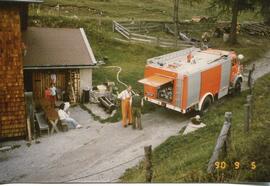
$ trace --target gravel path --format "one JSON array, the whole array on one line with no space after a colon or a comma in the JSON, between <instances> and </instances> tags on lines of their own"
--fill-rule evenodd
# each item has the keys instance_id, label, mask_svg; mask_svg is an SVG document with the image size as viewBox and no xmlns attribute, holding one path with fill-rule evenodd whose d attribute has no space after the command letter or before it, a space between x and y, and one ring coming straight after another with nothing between
<instances>
[{"instance_id":1,"label":"gravel path","mask_svg":"<svg viewBox=\"0 0 270 186\"><path fill-rule=\"evenodd\" d=\"M183 116L177 112L171 111L165 113L163 109L143 116L143 131L133 130L131 126L127 128L122 128L120 122L113 124L101 124L96 121L85 111L78 107L70 111L76 119L83 125L82 129L71 130L67 132L55 134L51 136L44 135L40 140L41 144L34 144L29 147L26 146L25 141L16 142L22 145L20 148L0 154L0 182L93 182L105 182L116 181L123 174L126 169L136 165L143 157L144 152L143 148L146 144L155 147L163 142L169 137L177 134L182 127L186 125L187 116ZM84 178L76 179L77 178L87 176L92 175ZM112 167L116 167L108 171ZM10 144L15 142L8 142ZM100 173L105 170L107 171ZM173 115L176 117L171 117Z\"/></svg>"}]
</instances>

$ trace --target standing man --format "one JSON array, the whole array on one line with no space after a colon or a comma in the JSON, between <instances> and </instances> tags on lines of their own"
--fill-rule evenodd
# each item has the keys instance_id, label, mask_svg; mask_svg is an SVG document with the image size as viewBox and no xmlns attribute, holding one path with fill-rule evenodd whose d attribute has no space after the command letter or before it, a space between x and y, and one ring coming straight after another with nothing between
<instances>
[{"instance_id":1,"label":"standing man","mask_svg":"<svg viewBox=\"0 0 270 186\"><path fill-rule=\"evenodd\" d=\"M132 102L132 91L131 93L132 87L129 85L127 89L123 91L119 94L118 95L118 99L121 99L122 116L122 123L123 127L127 127L127 124L131 125L132 123L132 110L131 106ZM128 124L127 122L128 120Z\"/></svg>"},{"instance_id":2,"label":"standing man","mask_svg":"<svg viewBox=\"0 0 270 186\"><path fill-rule=\"evenodd\" d=\"M133 96L132 99L132 108L134 121L133 122L133 129L139 128L137 129L142 130L141 117L141 112L143 105L143 96L141 95L143 95L140 91L140 93Z\"/></svg>"}]
</instances>

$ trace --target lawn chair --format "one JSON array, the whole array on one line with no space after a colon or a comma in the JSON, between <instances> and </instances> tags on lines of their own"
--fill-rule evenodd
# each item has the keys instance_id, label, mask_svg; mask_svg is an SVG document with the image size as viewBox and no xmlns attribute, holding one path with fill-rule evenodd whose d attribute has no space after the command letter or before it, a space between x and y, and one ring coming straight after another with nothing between
<instances>
[{"instance_id":1,"label":"lawn chair","mask_svg":"<svg viewBox=\"0 0 270 186\"><path fill-rule=\"evenodd\" d=\"M48 132L48 136L50 134L49 127L49 126L46 120L44 112L39 112L41 113L35 113L35 117L38 125L39 131L39 135L41 135L41 131L47 130L46 131Z\"/></svg>"}]
</instances>

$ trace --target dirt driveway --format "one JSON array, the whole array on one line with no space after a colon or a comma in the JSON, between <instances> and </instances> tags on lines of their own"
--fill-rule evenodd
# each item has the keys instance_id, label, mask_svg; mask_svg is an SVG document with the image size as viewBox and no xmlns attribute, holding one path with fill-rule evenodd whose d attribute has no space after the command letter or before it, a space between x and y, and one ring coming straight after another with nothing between
<instances>
[{"instance_id":1,"label":"dirt driveway","mask_svg":"<svg viewBox=\"0 0 270 186\"><path fill-rule=\"evenodd\" d=\"M107 182L116 181L124 173L125 169L129 168L137 164L143 157L144 152L143 147L146 145L151 145L154 147L160 144L172 135L176 135L179 131L187 122L182 122L187 118L176 112L171 111L167 112L161 110L143 116L144 127L143 131L133 130L131 126L127 128L122 128L120 122L113 124L101 124L96 121L85 111L77 107L70 111L76 119L83 125L82 129L71 130L67 132L55 134L51 136L44 135L40 140L41 144L34 144L29 147L26 146L25 141L15 142L21 144L20 148L0 154L0 182L96 182ZM85 178L75 179L76 178L87 176ZM173 114L178 116L171 117Z\"/></svg>"},{"instance_id":2,"label":"dirt driveway","mask_svg":"<svg viewBox=\"0 0 270 186\"><path fill-rule=\"evenodd\" d=\"M21 147L5 153L0 153L0 182L115 182L123 174L126 169L135 166L143 157L143 148L146 144L155 147L160 144L172 135L176 135L181 128L187 124L187 117L175 112L161 109L157 111L143 116L143 125L144 129L141 131L134 130L130 127L123 129L120 122L113 124L101 124L93 119L87 112L77 107L71 111L74 117L83 125L83 129L71 130L69 132L56 134L40 138L41 144L34 144L29 147L26 146L25 141L15 142L21 145ZM270 72L270 50L265 56L256 62L255 78L258 78ZM8 142L4 145L14 144L14 142Z\"/></svg>"}]
</instances>

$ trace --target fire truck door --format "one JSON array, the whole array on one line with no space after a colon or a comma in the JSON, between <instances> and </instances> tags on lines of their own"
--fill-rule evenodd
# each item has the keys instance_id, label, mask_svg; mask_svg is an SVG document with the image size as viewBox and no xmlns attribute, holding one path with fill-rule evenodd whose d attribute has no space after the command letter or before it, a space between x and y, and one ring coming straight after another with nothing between
<instances>
[{"instance_id":1,"label":"fire truck door","mask_svg":"<svg viewBox=\"0 0 270 186\"><path fill-rule=\"evenodd\" d=\"M228 91L230 82L231 66L231 62L229 61L224 61L223 65L222 63L221 78L220 89L218 95L218 99L219 99L224 96L228 94Z\"/></svg>"},{"instance_id":2,"label":"fire truck door","mask_svg":"<svg viewBox=\"0 0 270 186\"><path fill-rule=\"evenodd\" d=\"M201 85L201 72L197 72L197 73L192 74L188 76L188 93L187 106L189 107L199 102Z\"/></svg>"}]
</instances>

